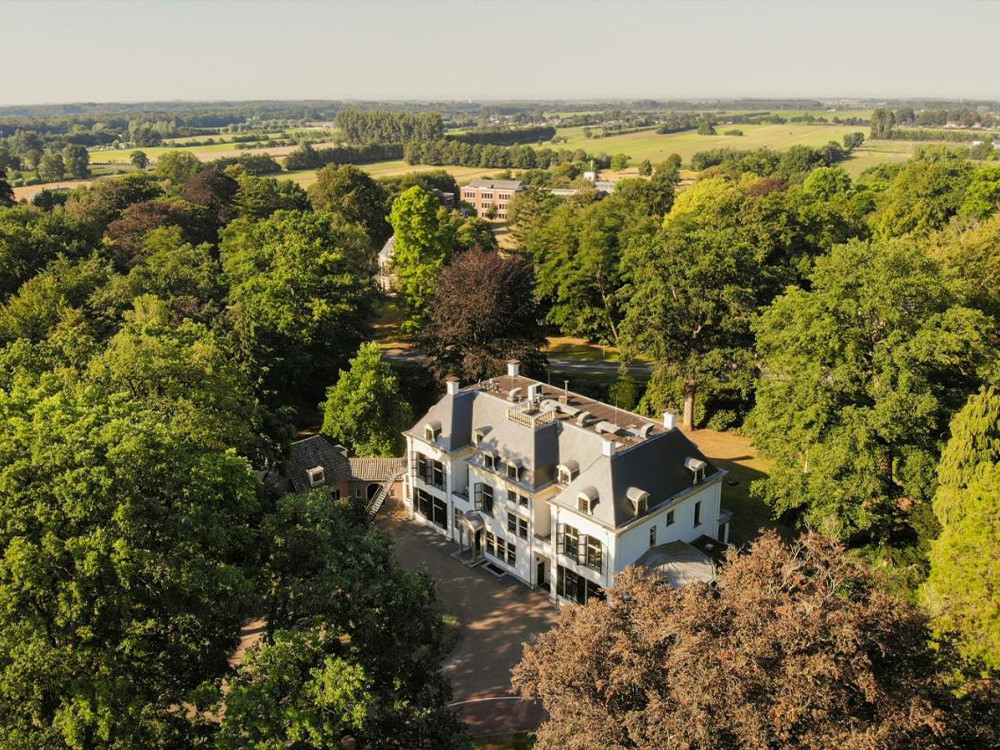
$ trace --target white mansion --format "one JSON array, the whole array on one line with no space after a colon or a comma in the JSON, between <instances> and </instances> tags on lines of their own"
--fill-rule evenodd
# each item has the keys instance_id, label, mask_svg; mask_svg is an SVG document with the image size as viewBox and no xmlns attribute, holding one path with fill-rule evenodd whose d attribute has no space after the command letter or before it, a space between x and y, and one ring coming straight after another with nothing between
<instances>
[{"instance_id":1,"label":"white mansion","mask_svg":"<svg viewBox=\"0 0 1000 750\"><path fill-rule=\"evenodd\" d=\"M507 375L462 388L454 378L448 381L446 395L407 433L408 473L404 491L405 503L413 517L461 545L466 564L482 564L513 576L533 587L547 588L553 600L584 602L591 596L602 597L619 572L633 563L654 568L678 585L692 579L710 579L713 571L711 560L728 542L730 513L721 510L721 486L726 472L713 466L676 426L676 414L668 411L660 423L519 375L518 363L509 362Z\"/></svg>"}]
</instances>

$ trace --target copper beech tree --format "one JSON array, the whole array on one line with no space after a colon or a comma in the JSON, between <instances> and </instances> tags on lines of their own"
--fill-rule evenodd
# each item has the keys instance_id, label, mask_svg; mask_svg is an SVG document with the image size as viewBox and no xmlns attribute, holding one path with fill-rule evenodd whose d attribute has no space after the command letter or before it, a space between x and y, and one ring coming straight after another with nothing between
<instances>
[{"instance_id":1,"label":"copper beech tree","mask_svg":"<svg viewBox=\"0 0 1000 750\"><path fill-rule=\"evenodd\" d=\"M525 697L541 697L551 717L539 730L536 750L719 748L995 748L999 717L995 684L952 684L951 649L931 647L925 617L920 611L887 592L877 574L849 556L837 544L814 533L790 547L771 532L760 538L747 556L731 556L723 568L718 589L699 584L676 589L636 569L625 570L605 601L566 609L558 626L526 647L524 660L514 671L514 687Z\"/></svg>"}]
</instances>

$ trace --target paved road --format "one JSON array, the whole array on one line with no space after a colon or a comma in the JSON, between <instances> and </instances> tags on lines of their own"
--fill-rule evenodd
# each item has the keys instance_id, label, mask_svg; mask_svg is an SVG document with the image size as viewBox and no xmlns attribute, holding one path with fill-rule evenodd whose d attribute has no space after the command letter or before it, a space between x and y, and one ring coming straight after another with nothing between
<instances>
[{"instance_id":1,"label":"paved road","mask_svg":"<svg viewBox=\"0 0 1000 750\"><path fill-rule=\"evenodd\" d=\"M620 366L618 362L603 360L571 359L555 357L549 357L549 369L553 374L584 375L589 375L613 377L618 375ZM387 360L399 362L420 362L426 359L425 355L412 350L407 352L382 354ZM627 366L627 370L634 378L647 379L652 375L652 364L643 362L636 362ZM554 378L553 384L559 385Z\"/></svg>"},{"instance_id":2,"label":"paved road","mask_svg":"<svg viewBox=\"0 0 1000 750\"><path fill-rule=\"evenodd\" d=\"M549 369L555 373L561 373L612 376L618 376L620 363L611 361L557 358L549 357ZM625 368L633 376L639 378L649 378L652 373L652 364L639 362L630 364Z\"/></svg>"},{"instance_id":3,"label":"paved road","mask_svg":"<svg viewBox=\"0 0 1000 750\"><path fill-rule=\"evenodd\" d=\"M377 521L394 538L396 555L405 569L425 569L438 583L440 598L446 608L458 617L461 637L443 667L451 680L456 708L473 733L479 736L535 729L543 716L540 707L511 699L510 671L522 658L524 641L553 627L560 612L542 593L533 591L507 576L499 579L481 568L470 569L449 555L457 547L440 535L406 519L396 504L390 518Z\"/></svg>"}]
</instances>

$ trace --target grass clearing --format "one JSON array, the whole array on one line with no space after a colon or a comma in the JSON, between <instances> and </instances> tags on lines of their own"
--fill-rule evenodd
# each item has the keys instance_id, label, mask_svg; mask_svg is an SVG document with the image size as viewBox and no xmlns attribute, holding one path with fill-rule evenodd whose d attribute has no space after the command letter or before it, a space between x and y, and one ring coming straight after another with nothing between
<instances>
[{"instance_id":1,"label":"grass clearing","mask_svg":"<svg viewBox=\"0 0 1000 750\"><path fill-rule=\"evenodd\" d=\"M515 733L511 734L495 735L473 739L474 747L478 750L531 750L534 746L534 735L531 733Z\"/></svg>"},{"instance_id":2,"label":"grass clearing","mask_svg":"<svg viewBox=\"0 0 1000 750\"><path fill-rule=\"evenodd\" d=\"M766 504L750 496L750 483L767 476L770 470L770 463L760 456L756 448L747 437L734 431L721 432L707 429L700 429L691 432L685 431L688 436L712 462L729 472L722 494L723 507L733 512L731 527L731 540L739 543L751 540L764 528L773 528L785 533L790 533L772 518L771 510Z\"/></svg>"}]
</instances>

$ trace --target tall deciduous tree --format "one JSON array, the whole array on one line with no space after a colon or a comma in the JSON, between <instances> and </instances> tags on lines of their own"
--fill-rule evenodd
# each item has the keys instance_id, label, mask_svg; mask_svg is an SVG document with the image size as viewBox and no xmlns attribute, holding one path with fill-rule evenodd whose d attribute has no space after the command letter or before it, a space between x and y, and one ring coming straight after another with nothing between
<instances>
[{"instance_id":1,"label":"tall deciduous tree","mask_svg":"<svg viewBox=\"0 0 1000 750\"><path fill-rule=\"evenodd\" d=\"M941 632L959 636L966 655L982 660L995 669L1000 669L1000 564L1000 395L992 388L973 395L952 422L950 439L942 454L938 470L939 483L933 506L942 528L940 536L931 543L930 574L924 589L925 599Z\"/></svg>"},{"instance_id":2,"label":"tall deciduous tree","mask_svg":"<svg viewBox=\"0 0 1000 750\"><path fill-rule=\"evenodd\" d=\"M149 166L150 162L149 158L146 153L140 150L135 150L130 155L130 160L131 164L141 171L146 169Z\"/></svg>"},{"instance_id":3,"label":"tall deciduous tree","mask_svg":"<svg viewBox=\"0 0 1000 750\"><path fill-rule=\"evenodd\" d=\"M82 179L90 176L89 165L89 153L85 146L75 144L71 144L66 146L62 154L66 172L71 178Z\"/></svg>"},{"instance_id":4,"label":"tall deciduous tree","mask_svg":"<svg viewBox=\"0 0 1000 750\"><path fill-rule=\"evenodd\" d=\"M399 381L389 363L382 358L379 344L370 341L361 347L347 370L341 370L337 382L327 390L322 432L350 447L360 456L390 456L398 454L402 447L402 432L411 425L412 415L410 407L401 395Z\"/></svg>"},{"instance_id":5,"label":"tall deciduous tree","mask_svg":"<svg viewBox=\"0 0 1000 750\"><path fill-rule=\"evenodd\" d=\"M308 190L309 198L316 210L327 211L342 223L358 224L364 228L373 247L381 246L389 236L392 230L385 217L386 190L363 170L355 166L331 164L317 171L317 180Z\"/></svg>"},{"instance_id":6,"label":"tall deciduous tree","mask_svg":"<svg viewBox=\"0 0 1000 750\"><path fill-rule=\"evenodd\" d=\"M964 698L957 698L949 682L955 661L950 648L932 649L924 613L884 591L884 585L864 563L846 556L843 549L813 534L791 548L770 532L759 539L745 556L731 555L722 570L717 591L701 583L677 589L637 569L625 570L605 601L564 609L561 623L526 647L524 661L514 670L514 687L526 697L541 697L550 717L540 728L536 745L539 750L606 748L832 748L988 748L998 741L997 719L1000 702L988 686L970 685Z\"/></svg>"},{"instance_id":7,"label":"tall deciduous tree","mask_svg":"<svg viewBox=\"0 0 1000 750\"><path fill-rule=\"evenodd\" d=\"M622 328L622 340L630 351L650 355L662 371L683 382L683 424L689 429L694 428L695 396L707 380L728 380L745 377L752 343L750 325L758 304L758 293L762 285L760 264L751 246L733 230L721 230L681 217L652 240L636 243L626 252L624 262L630 270L631 282L622 290L622 298L629 302Z\"/></svg>"},{"instance_id":8,"label":"tall deciduous tree","mask_svg":"<svg viewBox=\"0 0 1000 750\"><path fill-rule=\"evenodd\" d=\"M430 306L428 321L418 340L431 359L433 369L439 378L452 374L466 380L476 380L502 373L505 361L512 358L520 360L529 372L540 373L546 360L541 352L546 340L541 325L541 313L533 296L533 274L531 264L521 256L507 257L477 248L457 255L452 265L443 270Z\"/></svg>"},{"instance_id":9,"label":"tall deciduous tree","mask_svg":"<svg viewBox=\"0 0 1000 750\"><path fill-rule=\"evenodd\" d=\"M440 272L455 250L456 222L434 194L417 185L405 191L394 201L389 221L393 228L395 236L393 268L396 278L395 288L408 314L402 326L409 331L418 330L425 315Z\"/></svg>"},{"instance_id":10,"label":"tall deciduous tree","mask_svg":"<svg viewBox=\"0 0 1000 750\"><path fill-rule=\"evenodd\" d=\"M0 743L7 747L133 748L140 746L191 746L193 738L180 706L202 681L220 673L236 644L240 623L250 612L256 587L243 566L254 557L255 544L250 521L259 510L254 477L248 462L232 453L206 450L173 424L170 414L120 395L104 396L92 386L47 378L35 387L24 382L0 395L0 654Z\"/></svg>"},{"instance_id":11,"label":"tall deciduous tree","mask_svg":"<svg viewBox=\"0 0 1000 750\"><path fill-rule=\"evenodd\" d=\"M969 393L975 391L995 366L995 330L984 314L964 306L963 288L916 243L899 240L877 243L854 243L835 249L830 257L818 260L808 290L793 289L777 299L756 324L757 348L763 373L749 427L756 444L774 460L770 477L755 487L778 512L803 508L806 520L831 535L844 536L863 530L885 535L902 512L900 499L910 502L930 501L942 433Z\"/></svg>"},{"instance_id":12,"label":"tall deciduous tree","mask_svg":"<svg viewBox=\"0 0 1000 750\"><path fill-rule=\"evenodd\" d=\"M316 492L305 496L285 495L263 529L271 544L264 571L271 585L266 610L271 631L259 653L240 669L233 683L237 700L234 712L223 717L223 736L237 742L248 737L250 748L274 748L273 738L307 740L323 733L323 738L310 746L329 747L332 716L336 715L364 747L398 750L429 747L457 750L469 747L467 736L448 705L451 689L440 667L445 651L444 631L433 582L424 574L404 572L392 556L390 540L378 530L367 527L345 501L332 502L327 492Z\"/></svg>"},{"instance_id":13,"label":"tall deciduous tree","mask_svg":"<svg viewBox=\"0 0 1000 750\"><path fill-rule=\"evenodd\" d=\"M186 151L177 150L164 153L157 159L154 171L157 177L166 182L169 190L175 194L179 192L187 181L202 169L202 162L193 154Z\"/></svg>"},{"instance_id":14,"label":"tall deciduous tree","mask_svg":"<svg viewBox=\"0 0 1000 750\"><path fill-rule=\"evenodd\" d=\"M344 363L367 336L373 309L374 289L368 259L368 240L363 230L353 225L339 226L325 213L279 211L268 219L255 223L247 219L235 219L223 232L220 248L223 269L230 283L228 299L230 317L245 357L263 371L266 385L281 401L301 396L317 402L331 373Z\"/></svg>"}]
</instances>

